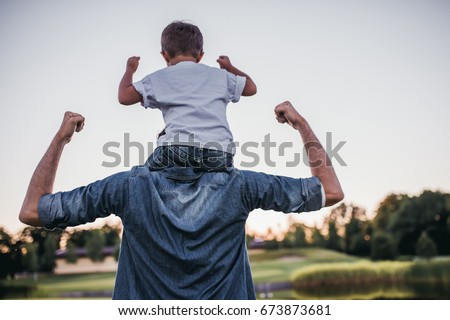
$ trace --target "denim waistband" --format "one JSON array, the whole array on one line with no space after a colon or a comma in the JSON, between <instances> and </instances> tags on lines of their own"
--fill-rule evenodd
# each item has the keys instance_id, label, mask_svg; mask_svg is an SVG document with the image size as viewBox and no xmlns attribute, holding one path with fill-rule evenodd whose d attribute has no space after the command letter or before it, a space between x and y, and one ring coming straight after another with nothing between
<instances>
[{"instance_id":1,"label":"denim waistband","mask_svg":"<svg viewBox=\"0 0 450 320\"><path fill-rule=\"evenodd\" d=\"M153 171L171 167L192 167L197 172L206 172L223 171L227 168L233 167L233 154L213 149L200 148L191 146L175 145L170 146L159 146L148 159L146 165Z\"/></svg>"}]
</instances>

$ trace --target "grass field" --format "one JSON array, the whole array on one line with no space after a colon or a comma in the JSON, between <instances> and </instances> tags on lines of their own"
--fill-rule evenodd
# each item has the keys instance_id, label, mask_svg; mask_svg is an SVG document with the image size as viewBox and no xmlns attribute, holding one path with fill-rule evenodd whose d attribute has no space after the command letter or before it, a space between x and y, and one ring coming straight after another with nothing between
<instances>
[{"instance_id":1,"label":"grass field","mask_svg":"<svg viewBox=\"0 0 450 320\"><path fill-rule=\"evenodd\" d=\"M78 295L92 296L96 298L100 298L105 295L108 299L108 293L112 291L114 285L115 273L97 273L93 274L84 274L62 275L40 275L37 281L33 281L32 279L19 279L12 281L10 280L3 283L16 286L34 286L35 288L30 298L41 298L58 299L67 296L68 298L72 292L74 298Z\"/></svg>"},{"instance_id":2,"label":"grass field","mask_svg":"<svg viewBox=\"0 0 450 320\"><path fill-rule=\"evenodd\" d=\"M349 263L361 261L361 259L325 249L306 248L304 249L285 249L273 251L255 252L250 252L250 259L253 278L256 285L265 283L284 282L291 281L293 273L302 268L316 264L327 263L347 262ZM292 290L277 290L272 292L271 299L296 299ZM258 294L258 299L262 296Z\"/></svg>"},{"instance_id":3,"label":"grass field","mask_svg":"<svg viewBox=\"0 0 450 320\"><path fill-rule=\"evenodd\" d=\"M293 272L303 267L319 263L346 262L354 262L362 260L356 257L350 256L330 250L322 249L307 248L305 249L285 249L273 251L265 251L261 253L254 253L250 252L250 259L253 276L255 283L272 282L277 282L290 281Z\"/></svg>"},{"instance_id":4,"label":"grass field","mask_svg":"<svg viewBox=\"0 0 450 320\"><path fill-rule=\"evenodd\" d=\"M360 261L360 259L332 251L321 249L308 248L306 249L286 249L271 251L266 251L260 250L250 251L249 256L255 284L291 281L292 274L297 270L303 267L319 263L342 262L353 262ZM12 281L4 281L3 283L7 285L22 286L34 286L35 289L29 298L48 299L54 299L73 298L79 296L85 298L107 298L113 288L114 284L115 273L96 273L94 274L50 275L40 275L36 282L31 279L20 279ZM281 290L273 292L273 299L295 299L291 290Z\"/></svg>"},{"instance_id":5,"label":"grass field","mask_svg":"<svg viewBox=\"0 0 450 320\"><path fill-rule=\"evenodd\" d=\"M375 262L323 249L307 248L303 249L287 249L270 251L256 250L249 253L250 262L258 299L273 299L434 299L450 299L450 257L439 257L427 260L417 259L406 261L397 261ZM40 275L37 282L30 278L0 281L0 298L41 299L110 299L114 284L115 272L103 273L56 275ZM292 290L295 283L296 291Z\"/></svg>"}]
</instances>

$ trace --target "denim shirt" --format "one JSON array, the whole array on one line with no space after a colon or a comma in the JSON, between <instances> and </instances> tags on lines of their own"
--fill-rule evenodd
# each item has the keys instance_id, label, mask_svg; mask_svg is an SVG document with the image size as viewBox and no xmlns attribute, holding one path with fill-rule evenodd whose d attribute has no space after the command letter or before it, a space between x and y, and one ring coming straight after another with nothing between
<instances>
[{"instance_id":1,"label":"denim shirt","mask_svg":"<svg viewBox=\"0 0 450 320\"><path fill-rule=\"evenodd\" d=\"M41 197L38 208L40 220L46 228L62 228L83 224L114 213L122 219L123 232L113 299L256 299L245 241L245 223L250 212L256 208L286 212L298 212L319 210L322 206L321 181L316 177L297 179L231 168L221 172L194 172L192 168L174 167L152 172L146 166L137 166L126 172L119 173L68 192L60 192Z\"/></svg>"}]
</instances>

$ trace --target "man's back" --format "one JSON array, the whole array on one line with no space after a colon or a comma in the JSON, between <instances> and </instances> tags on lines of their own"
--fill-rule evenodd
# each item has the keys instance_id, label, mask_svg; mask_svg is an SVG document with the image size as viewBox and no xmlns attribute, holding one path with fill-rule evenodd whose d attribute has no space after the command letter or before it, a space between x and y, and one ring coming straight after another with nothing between
<instances>
[{"instance_id":1,"label":"man's back","mask_svg":"<svg viewBox=\"0 0 450 320\"><path fill-rule=\"evenodd\" d=\"M151 172L146 169L136 168L132 174L129 187L130 197L128 208L121 217L124 228L118 274L114 295L114 299L254 299L253 285L249 267L245 243L245 222L248 214L240 201L240 191L241 177L236 170L211 174L194 173L190 168L172 168L157 172Z\"/></svg>"},{"instance_id":2,"label":"man's back","mask_svg":"<svg viewBox=\"0 0 450 320\"><path fill-rule=\"evenodd\" d=\"M249 212L257 208L285 212L297 212L312 211L335 204L343 199L344 195L338 179L323 148L305 119L286 100L275 108L276 119L281 123L288 123L298 130L305 145L312 174L311 178L297 179L229 168L224 172L195 173L193 168L175 167L154 171L142 166L106 178L68 192L53 192L53 185L62 151L75 132L81 131L84 125L84 117L71 111L66 112L60 127L33 174L19 214L20 221L33 226L51 228L77 226L114 214L122 218L124 229L114 295L115 299L181 299L249 299L255 297L245 245L244 224Z\"/></svg>"},{"instance_id":3,"label":"man's back","mask_svg":"<svg viewBox=\"0 0 450 320\"><path fill-rule=\"evenodd\" d=\"M232 168L226 171L209 173L194 172L193 168L172 167L157 171L151 171L144 165L71 191L43 196L39 204L40 219L46 227L65 227L85 223L113 213L121 217L123 225L123 236L113 299L254 299L255 295L245 242L245 223L249 213L256 208L286 212L297 212L319 210L322 206L322 193L320 180L316 177L303 179L275 176Z\"/></svg>"}]
</instances>

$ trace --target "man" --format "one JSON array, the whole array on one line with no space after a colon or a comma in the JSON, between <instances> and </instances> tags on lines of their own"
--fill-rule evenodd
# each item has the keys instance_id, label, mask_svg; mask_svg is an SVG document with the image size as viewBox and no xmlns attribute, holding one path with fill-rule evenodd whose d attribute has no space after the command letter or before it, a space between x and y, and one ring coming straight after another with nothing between
<instances>
[{"instance_id":1,"label":"man","mask_svg":"<svg viewBox=\"0 0 450 320\"><path fill-rule=\"evenodd\" d=\"M275 176L232 168L222 172L195 172L193 168L173 167L151 172L146 166L134 167L129 171L116 174L72 191L52 194L53 185L57 168L64 146L71 140L73 133L82 130L85 119L77 113L66 112L61 126L32 176L19 217L23 223L50 228L80 225L114 213L121 218L123 226L121 249L113 299L256 299L245 244L245 221L252 210L258 208L286 212L312 211L335 204L343 199L343 191L326 153L307 122L288 101L275 107L276 118L281 123L288 123L300 133L308 155L312 177L303 179Z\"/></svg>"}]
</instances>

